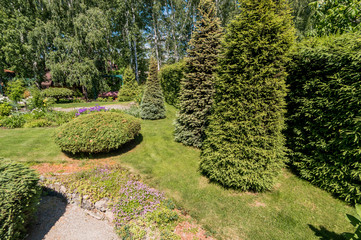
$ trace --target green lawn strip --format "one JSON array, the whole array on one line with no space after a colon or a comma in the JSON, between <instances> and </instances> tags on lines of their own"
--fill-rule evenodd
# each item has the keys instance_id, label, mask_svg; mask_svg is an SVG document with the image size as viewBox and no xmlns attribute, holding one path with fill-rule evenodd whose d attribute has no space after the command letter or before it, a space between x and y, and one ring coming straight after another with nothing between
<instances>
[{"instance_id":1,"label":"green lawn strip","mask_svg":"<svg viewBox=\"0 0 361 240\"><path fill-rule=\"evenodd\" d=\"M232 239L318 239L317 235L323 235L328 239L337 239L339 234L345 231L352 231L352 227L345 218L346 213L354 214L354 210L342 202L334 198L330 194L315 187L293 175L289 170L285 169L273 191L259 194L245 193L225 189L215 184L210 184L198 171L199 155L200 151L173 141L173 121L176 109L167 105L167 118L163 120L151 121L142 121L142 128L143 142L132 151L120 156L120 162L138 170L146 178L148 183L166 192L180 206L188 210L191 216L195 219L218 238Z\"/></svg>"},{"instance_id":2,"label":"green lawn strip","mask_svg":"<svg viewBox=\"0 0 361 240\"><path fill-rule=\"evenodd\" d=\"M31 165L39 163L48 162L57 162L65 160L65 155L61 152L59 147L55 143L52 138L52 135L55 129L56 128L19 128L17 129L0 129L0 158L10 159L14 161L25 162Z\"/></svg>"},{"instance_id":3,"label":"green lawn strip","mask_svg":"<svg viewBox=\"0 0 361 240\"><path fill-rule=\"evenodd\" d=\"M94 102L76 103L62 103L54 104L53 107L68 108L88 107L94 107L96 104L100 106L113 105L120 105L118 104L125 105L129 103L130 102L102 102L94 101Z\"/></svg>"}]
</instances>

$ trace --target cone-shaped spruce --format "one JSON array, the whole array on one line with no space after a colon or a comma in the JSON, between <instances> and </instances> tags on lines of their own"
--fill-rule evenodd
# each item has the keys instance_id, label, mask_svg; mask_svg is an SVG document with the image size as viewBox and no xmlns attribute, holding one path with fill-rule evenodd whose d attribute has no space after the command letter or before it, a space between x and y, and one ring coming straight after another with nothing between
<instances>
[{"instance_id":1,"label":"cone-shaped spruce","mask_svg":"<svg viewBox=\"0 0 361 240\"><path fill-rule=\"evenodd\" d=\"M135 77L135 75L131 67L129 66L125 69L123 79L123 84L120 89L118 95L118 100L121 101L130 101L134 99L139 93L139 87Z\"/></svg>"},{"instance_id":2,"label":"cone-shaped spruce","mask_svg":"<svg viewBox=\"0 0 361 240\"><path fill-rule=\"evenodd\" d=\"M141 104L141 110L140 114L142 119L148 119L152 120L161 119L166 117L165 110L164 99L161 86L158 78L158 74L157 63L153 56L150 60L149 74L148 77L145 90Z\"/></svg>"},{"instance_id":3,"label":"cone-shaped spruce","mask_svg":"<svg viewBox=\"0 0 361 240\"><path fill-rule=\"evenodd\" d=\"M225 36L223 40L218 72L215 84L214 112L210 118L210 124L206 131L206 137L202 148L200 169L210 180L218 182L224 186L243 190L264 191L272 188L275 178L280 172L285 159L284 137L281 132L284 127L284 121L286 89L285 80L286 74L284 67L288 60L286 55L294 41L294 29L287 0L244 0L240 6L242 12L227 27Z\"/></svg>"},{"instance_id":4,"label":"cone-shaped spruce","mask_svg":"<svg viewBox=\"0 0 361 240\"><path fill-rule=\"evenodd\" d=\"M181 83L180 102L180 109L175 122L175 140L189 146L201 147L204 136L204 132L207 125L207 119L209 115L213 100L214 88L214 72L217 65L217 61L220 45L220 40L222 32L220 25L220 21L216 16L216 9L212 0L201 0L199 6L200 19L197 23L189 44L188 55L186 59L186 69L185 76Z\"/></svg>"}]
</instances>

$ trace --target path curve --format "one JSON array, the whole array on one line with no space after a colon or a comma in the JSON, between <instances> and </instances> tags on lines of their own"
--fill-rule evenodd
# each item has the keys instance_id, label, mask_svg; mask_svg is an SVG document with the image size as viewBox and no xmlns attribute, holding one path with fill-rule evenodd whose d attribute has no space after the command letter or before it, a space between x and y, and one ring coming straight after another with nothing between
<instances>
[{"instance_id":1,"label":"path curve","mask_svg":"<svg viewBox=\"0 0 361 240\"><path fill-rule=\"evenodd\" d=\"M98 220L91 216L86 214L84 210L73 204L67 204L65 199L55 196L44 196L41 201L36 214L36 218L29 230L29 234L25 240L119 240L119 239L114 230L114 226L106 220Z\"/></svg>"}]
</instances>

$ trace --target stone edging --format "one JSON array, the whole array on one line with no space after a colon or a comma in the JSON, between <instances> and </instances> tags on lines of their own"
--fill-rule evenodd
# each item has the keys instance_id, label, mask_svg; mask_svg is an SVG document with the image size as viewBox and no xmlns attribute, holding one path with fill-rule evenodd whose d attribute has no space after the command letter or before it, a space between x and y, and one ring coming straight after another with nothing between
<instances>
[{"instance_id":1,"label":"stone edging","mask_svg":"<svg viewBox=\"0 0 361 240\"><path fill-rule=\"evenodd\" d=\"M112 223L114 218L113 212L108 208L109 204L109 198L104 198L98 201L93 204L90 200L88 195L84 195L77 193L70 192L66 187L59 182L56 182L52 184L45 184L46 177L40 175L40 183L42 183L43 189L45 191L50 195L52 195L60 197L65 198L68 204L74 204L84 209L87 214L99 220L106 220ZM55 178L47 178L50 180L55 180Z\"/></svg>"}]
</instances>

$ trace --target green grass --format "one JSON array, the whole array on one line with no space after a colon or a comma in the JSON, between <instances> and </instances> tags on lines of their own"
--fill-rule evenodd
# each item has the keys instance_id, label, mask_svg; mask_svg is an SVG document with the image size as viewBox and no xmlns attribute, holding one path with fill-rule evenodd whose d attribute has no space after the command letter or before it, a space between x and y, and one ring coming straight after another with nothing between
<instances>
[{"instance_id":1,"label":"green grass","mask_svg":"<svg viewBox=\"0 0 361 240\"><path fill-rule=\"evenodd\" d=\"M57 162L65 160L65 155L61 153L60 148L56 145L51 137L55 129L56 128L20 128L18 129L0 129L0 158L10 159L11 160L28 163L31 165L38 163L47 162Z\"/></svg>"},{"instance_id":2,"label":"green grass","mask_svg":"<svg viewBox=\"0 0 361 240\"><path fill-rule=\"evenodd\" d=\"M122 154L113 156L123 165L130 167L134 171L141 174L148 184L163 191L176 202L178 206L183 208L217 238L230 239L250 239L254 240L273 239L317 239L322 236L326 239L341 239L340 234L346 231L350 232L354 229L345 218L345 213L355 214L354 209L334 198L328 193L319 189L300 179L286 169L280 177L273 191L259 194L239 192L225 189L215 184L210 183L198 172L199 158L200 151L173 141L173 128L172 124L176 111L173 107L167 106L167 119L152 121L142 121L142 142L133 149ZM41 129L24 129L6 130L0 129L0 157L8 158L32 163L36 161L59 161L63 156L50 137L53 129Z\"/></svg>"},{"instance_id":3,"label":"green grass","mask_svg":"<svg viewBox=\"0 0 361 240\"><path fill-rule=\"evenodd\" d=\"M97 103L99 106L114 105L122 104L125 105L129 103L130 102L102 102L94 101L94 102L76 103L62 103L54 104L53 107L68 108L86 107L94 107Z\"/></svg>"}]
</instances>

